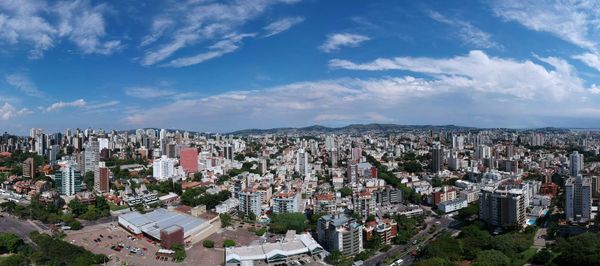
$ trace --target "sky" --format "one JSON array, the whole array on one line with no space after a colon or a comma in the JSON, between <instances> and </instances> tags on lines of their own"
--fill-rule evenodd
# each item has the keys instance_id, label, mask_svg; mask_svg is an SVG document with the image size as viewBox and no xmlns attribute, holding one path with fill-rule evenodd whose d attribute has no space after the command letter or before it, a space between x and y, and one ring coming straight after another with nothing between
<instances>
[{"instance_id":1,"label":"sky","mask_svg":"<svg viewBox=\"0 0 600 266\"><path fill-rule=\"evenodd\" d=\"M523 128L554 126L559 127L600 127L600 12L600 1L577 1L507 0L465 1L252 0L216 1L207 0L85 1L2 0L0 4L0 130L24 135L33 127L45 128L49 132L80 128L129 129L146 127L171 128L208 132L229 132L237 129L321 125L337 127L355 123L423 124Z\"/></svg>"}]
</instances>

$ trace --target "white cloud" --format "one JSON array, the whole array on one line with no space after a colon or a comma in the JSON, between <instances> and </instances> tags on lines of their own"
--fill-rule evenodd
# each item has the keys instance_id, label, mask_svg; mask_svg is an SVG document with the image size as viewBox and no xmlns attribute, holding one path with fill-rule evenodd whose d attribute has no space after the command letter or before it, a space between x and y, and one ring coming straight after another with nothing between
<instances>
[{"instance_id":1,"label":"white cloud","mask_svg":"<svg viewBox=\"0 0 600 266\"><path fill-rule=\"evenodd\" d=\"M429 12L429 16L433 19L437 21L448 25L458 30L458 37L465 43L469 45L473 46L477 48L485 48L500 47L492 39L489 33L485 32L468 22L462 20L449 18L437 12Z\"/></svg>"},{"instance_id":2,"label":"white cloud","mask_svg":"<svg viewBox=\"0 0 600 266\"><path fill-rule=\"evenodd\" d=\"M101 40L106 36L104 14L107 9L105 5L92 6L87 0L68 2L58 2L53 5L47 5L45 1L23 0L9 0L0 2L0 45L16 46L24 44L34 46L30 51L30 58L39 58L46 51L65 38L73 42L83 53L90 54L94 53L103 54L109 54L121 47L120 40Z\"/></svg>"},{"instance_id":3,"label":"white cloud","mask_svg":"<svg viewBox=\"0 0 600 266\"><path fill-rule=\"evenodd\" d=\"M29 77L23 74L10 74L5 77L6 82L10 85L18 89L29 96L40 97L44 95L37 87L33 81L31 81Z\"/></svg>"},{"instance_id":4,"label":"white cloud","mask_svg":"<svg viewBox=\"0 0 600 266\"><path fill-rule=\"evenodd\" d=\"M361 43L371 39L368 37L363 35L346 33L337 33L333 34L327 35L327 39L320 47L321 50L328 53L334 51L338 50L342 47L357 47L361 45Z\"/></svg>"},{"instance_id":5,"label":"white cloud","mask_svg":"<svg viewBox=\"0 0 600 266\"><path fill-rule=\"evenodd\" d=\"M304 21L304 18L300 17L288 17L276 21L271 23L263 28L264 29L266 33L265 33L264 37L269 37L280 33L286 31L295 25L300 23Z\"/></svg>"},{"instance_id":6,"label":"white cloud","mask_svg":"<svg viewBox=\"0 0 600 266\"><path fill-rule=\"evenodd\" d=\"M598 54L592 53L585 53L573 56L574 59L577 59L581 61L590 67L591 67L599 71L600 71L600 57Z\"/></svg>"},{"instance_id":7,"label":"white cloud","mask_svg":"<svg viewBox=\"0 0 600 266\"><path fill-rule=\"evenodd\" d=\"M208 47L208 51L193 56L177 58L163 65L170 67L184 67L193 65L201 63L214 58L220 57L226 54L231 53L239 49L244 38L253 37L257 35L254 33L247 33L243 34L231 34L227 36L222 40Z\"/></svg>"},{"instance_id":8,"label":"white cloud","mask_svg":"<svg viewBox=\"0 0 600 266\"><path fill-rule=\"evenodd\" d=\"M425 74L440 82L446 82L450 81L459 85L454 87L465 87L476 92L508 94L523 99L548 98L554 100L561 100L573 93L584 91L583 82L576 74L574 68L564 60L551 57L538 59L552 66L550 71L543 66L528 60L522 61L490 57L481 51L475 50L464 56L442 59L419 57L380 58L368 63L358 64L345 60L336 59L330 60L329 65L333 68L374 71L387 70L402 70Z\"/></svg>"},{"instance_id":9,"label":"white cloud","mask_svg":"<svg viewBox=\"0 0 600 266\"><path fill-rule=\"evenodd\" d=\"M573 1L549 0L545 1L531 0L496 0L492 2L492 8L496 15L508 21L514 21L519 23L528 28L536 31L547 32L576 45L587 49L594 50L598 47L596 41L599 36L598 33L600 13L596 12L600 9L600 2L593 0Z\"/></svg>"},{"instance_id":10,"label":"white cloud","mask_svg":"<svg viewBox=\"0 0 600 266\"><path fill-rule=\"evenodd\" d=\"M86 106L87 105L86 101L82 99L78 99L71 102L65 102L61 101L54 103L45 109L45 112L49 112L58 111L64 108L71 107L77 107L82 108Z\"/></svg>"},{"instance_id":11,"label":"white cloud","mask_svg":"<svg viewBox=\"0 0 600 266\"><path fill-rule=\"evenodd\" d=\"M292 4L298 1L272 0L240 0L231 2L189 1L172 8L166 8L164 12L155 17L150 33L142 39L142 45L148 48L140 63L145 66L154 65L170 58L170 62L163 64L163 66L182 67L200 63L232 52L238 49L240 44L224 49L214 49L212 45L193 56L174 57L176 53L185 48L195 48L206 43L226 41L230 35L242 31L242 26L260 16L270 7L280 3Z\"/></svg>"},{"instance_id":12,"label":"white cloud","mask_svg":"<svg viewBox=\"0 0 600 266\"><path fill-rule=\"evenodd\" d=\"M132 97L144 99L157 98L169 96L171 96L175 94L175 92L169 89L162 88L148 87L130 87L125 89L125 94Z\"/></svg>"},{"instance_id":13,"label":"white cloud","mask_svg":"<svg viewBox=\"0 0 600 266\"><path fill-rule=\"evenodd\" d=\"M148 109L137 109L129 111L124 122L144 126L158 126L166 124L176 127L184 127L194 120L221 130L252 127L300 126L318 123L354 123L389 122L405 124L444 124L453 123L465 125L518 127L536 125L557 125L547 117L577 117L581 108L593 107L584 98L598 90L594 88L586 88L571 66L565 60L551 57L537 58L538 62L491 57L480 51L472 51L467 55L443 59L402 57L390 59L380 59L362 65L342 60L332 60L331 67L359 70L398 70L418 73L418 75L402 75L366 79L348 78L295 83L255 90L235 91L203 98L179 99L167 104Z\"/></svg>"},{"instance_id":14,"label":"white cloud","mask_svg":"<svg viewBox=\"0 0 600 266\"><path fill-rule=\"evenodd\" d=\"M0 106L0 120L4 120L5 121L14 118L26 115L33 113L32 111L26 108L18 109L16 108L12 105L8 103L4 103L4 105Z\"/></svg>"}]
</instances>

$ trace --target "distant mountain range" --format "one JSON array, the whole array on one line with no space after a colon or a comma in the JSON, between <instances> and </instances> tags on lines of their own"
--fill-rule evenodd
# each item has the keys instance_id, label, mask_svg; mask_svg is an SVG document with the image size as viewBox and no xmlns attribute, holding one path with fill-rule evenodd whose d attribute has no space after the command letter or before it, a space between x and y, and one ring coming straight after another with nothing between
<instances>
[{"instance_id":1,"label":"distant mountain range","mask_svg":"<svg viewBox=\"0 0 600 266\"><path fill-rule=\"evenodd\" d=\"M542 128L520 129L490 128L482 128L451 125L406 125L370 123L372 124L353 124L341 127L331 127L316 125L305 127L287 127L264 129L246 129L220 134L225 135L235 135L242 136L267 134L282 135L292 135L296 134L301 135L336 134L347 134L354 135L371 133L369 134L394 133L416 131L427 131L431 130L435 132L444 131L452 131L461 132L500 129L516 131L527 131L544 132L561 133L568 132L570 129L562 128L548 127ZM216 133L188 131L191 134L206 134L211 135ZM165 129L169 132L173 132L178 131L182 133L187 131L182 129ZM127 132L130 134L135 134L136 130L132 129L121 131L119 132ZM156 128L150 128L156 130L159 131L162 129ZM145 130L149 128L143 128Z\"/></svg>"},{"instance_id":2,"label":"distant mountain range","mask_svg":"<svg viewBox=\"0 0 600 266\"><path fill-rule=\"evenodd\" d=\"M272 134L325 134L329 133L344 134L380 133L385 133L404 132L414 130L433 130L435 131L444 130L463 131L478 130L477 128L451 125L408 125L386 124L377 124L354 124L342 127L329 127L317 125L299 128L287 127L283 128L261 129L248 129L231 132L227 134L240 135L249 135Z\"/></svg>"}]
</instances>

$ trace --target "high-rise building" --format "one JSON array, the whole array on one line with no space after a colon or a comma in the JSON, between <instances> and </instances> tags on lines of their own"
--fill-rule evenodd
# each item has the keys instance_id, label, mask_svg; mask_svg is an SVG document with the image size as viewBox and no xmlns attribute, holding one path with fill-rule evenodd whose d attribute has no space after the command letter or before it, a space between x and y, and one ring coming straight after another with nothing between
<instances>
[{"instance_id":1,"label":"high-rise building","mask_svg":"<svg viewBox=\"0 0 600 266\"><path fill-rule=\"evenodd\" d=\"M439 143L434 145L431 151L432 159L431 169L432 173L437 173L441 171L442 170L443 162L443 149Z\"/></svg>"},{"instance_id":2,"label":"high-rise building","mask_svg":"<svg viewBox=\"0 0 600 266\"><path fill-rule=\"evenodd\" d=\"M355 194L353 198L354 202L354 211L359 214L360 214L363 219L366 219L370 215L375 215L376 199L376 195L377 194L365 191L361 192Z\"/></svg>"},{"instance_id":3,"label":"high-rise building","mask_svg":"<svg viewBox=\"0 0 600 266\"><path fill-rule=\"evenodd\" d=\"M106 167L105 166L104 162L100 162L100 165L98 169L98 174L99 175L95 176L94 183L95 190L103 193L109 192L110 186L109 188L110 180L110 169Z\"/></svg>"},{"instance_id":4,"label":"high-rise building","mask_svg":"<svg viewBox=\"0 0 600 266\"><path fill-rule=\"evenodd\" d=\"M61 169L55 173L55 178L54 180L57 185L57 190L60 194L70 196L76 193L81 191L82 185L82 178L81 174L77 169L77 165L73 160L69 160L58 163L61 165Z\"/></svg>"},{"instance_id":5,"label":"high-rise building","mask_svg":"<svg viewBox=\"0 0 600 266\"><path fill-rule=\"evenodd\" d=\"M347 183L352 184L356 183L358 180L358 164L356 163L349 162L347 168Z\"/></svg>"},{"instance_id":6,"label":"high-rise building","mask_svg":"<svg viewBox=\"0 0 600 266\"><path fill-rule=\"evenodd\" d=\"M228 160L233 160L234 157L233 152L233 146L230 144L226 144L223 148L223 157Z\"/></svg>"},{"instance_id":7,"label":"high-rise building","mask_svg":"<svg viewBox=\"0 0 600 266\"><path fill-rule=\"evenodd\" d=\"M575 177L579 175L583 169L583 165L584 161L583 154L579 154L578 151L574 151L570 154L569 158L570 160L569 169L569 175L573 177Z\"/></svg>"},{"instance_id":8,"label":"high-rise building","mask_svg":"<svg viewBox=\"0 0 600 266\"><path fill-rule=\"evenodd\" d=\"M590 177L583 177L579 173L576 177L572 177L566 180L565 185L565 213L567 220L585 222L591 220L592 206L592 182Z\"/></svg>"},{"instance_id":9,"label":"high-rise building","mask_svg":"<svg viewBox=\"0 0 600 266\"><path fill-rule=\"evenodd\" d=\"M485 159L486 158L490 158L491 156L491 148L485 145L479 145L476 150L475 153L475 155L476 159L481 160Z\"/></svg>"},{"instance_id":10,"label":"high-rise building","mask_svg":"<svg viewBox=\"0 0 600 266\"><path fill-rule=\"evenodd\" d=\"M304 177L310 174L309 169L308 158L308 154L304 149L300 149L297 151L296 162L296 171L303 177Z\"/></svg>"},{"instance_id":11,"label":"high-rise building","mask_svg":"<svg viewBox=\"0 0 600 266\"><path fill-rule=\"evenodd\" d=\"M238 198L240 203L239 207L239 211L245 215L252 213L258 218L261 214L261 205L262 199L261 195L256 189L252 188L246 188L238 192Z\"/></svg>"},{"instance_id":12,"label":"high-rise building","mask_svg":"<svg viewBox=\"0 0 600 266\"><path fill-rule=\"evenodd\" d=\"M334 149L335 147L335 140L334 136L327 136L325 140L325 147L327 151L330 151Z\"/></svg>"},{"instance_id":13,"label":"high-rise building","mask_svg":"<svg viewBox=\"0 0 600 266\"><path fill-rule=\"evenodd\" d=\"M154 160L152 167L153 167L153 177L157 179L158 180L165 180L173 177L176 173L175 168L176 163L177 165L177 159L169 158L165 155L162 155L161 158Z\"/></svg>"},{"instance_id":14,"label":"high-rise building","mask_svg":"<svg viewBox=\"0 0 600 266\"><path fill-rule=\"evenodd\" d=\"M59 145L51 145L49 149L48 154L49 163L51 164L55 164L57 161L57 159L59 151Z\"/></svg>"},{"instance_id":15,"label":"high-rise building","mask_svg":"<svg viewBox=\"0 0 600 266\"><path fill-rule=\"evenodd\" d=\"M300 207L299 205L301 201L300 198L300 193L293 191L284 191L279 193L278 193L272 198L273 202L273 213L279 214L284 213L289 213L300 212Z\"/></svg>"},{"instance_id":16,"label":"high-rise building","mask_svg":"<svg viewBox=\"0 0 600 266\"><path fill-rule=\"evenodd\" d=\"M34 178L36 174L36 169L34 160L31 156L30 158L27 158L22 164L23 173L23 177L28 178Z\"/></svg>"},{"instance_id":17,"label":"high-rise building","mask_svg":"<svg viewBox=\"0 0 600 266\"><path fill-rule=\"evenodd\" d=\"M196 148L185 148L181 150L180 155L180 163L186 173L194 173L198 172L198 149Z\"/></svg>"},{"instance_id":18,"label":"high-rise building","mask_svg":"<svg viewBox=\"0 0 600 266\"><path fill-rule=\"evenodd\" d=\"M526 196L522 189L505 187L497 189L489 188L485 188L481 190L479 201L480 205L479 218L491 225L503 227L519 227L524 225L526 221Z\"/></svg>"},{"instance_id":19,"label":"high-rise building","mask_svg":"<svg viewBox=\"0 0 600 266\"><path fill-rule=\"evenodd\" d=\"M99 144L97 140L95 139L91 139L84 147L85 151L84 152L84 174L88 172L92 172L96 174L98 168L99 158Z\"/></svg>"},{"instance_id":20,"label":"high-rise building","mask_svg":"<svg viewBox=\"0 0 600 266\"><path fill-rule=\"evenodd\" d=\"M352 218L344 214L339 214L335 215L325 215L320 218L317 225L318 242L326 249L331 252L334 251L339 251L345 256L353 256L359 253L363 250L363 234L362 225L358 223Z\"/></svg>"},{"instance_id":21,"label":"high-rise building","mask_svg":"<svg viewBox=\"0 0 600 266\"><path fill-rule=\"evenodd\" d=\"M359 162L361 160L362 156L362 149L359 147L354 147L353 149L352 147L351 157L352 161L357 162Z\"/></svg>"}]
</instances>

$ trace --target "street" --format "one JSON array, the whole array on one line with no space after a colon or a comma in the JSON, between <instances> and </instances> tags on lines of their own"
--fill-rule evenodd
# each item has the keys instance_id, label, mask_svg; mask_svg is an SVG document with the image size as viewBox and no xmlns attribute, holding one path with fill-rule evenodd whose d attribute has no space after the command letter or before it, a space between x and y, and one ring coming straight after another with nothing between
<instances>
[{"instance_id":1,"label":"street","mask_svg":"<svg viewBox=\"0 0 600 266\"><path fill-rule=\"evenodd\" d=\"M438 234L444 230L447 230L448 228L455 219L444 217L435 219L428 217L425 221L426 225L425 229L421 231L410 239L409 244L405 245L395 246L388 251L377 255L365 261L363 265L370 266L374 266L381 265L386 259L395 257L399 254L402 254L402 258L404 261L403 265L410 265L414 259L410 254L413 251L422 246L432 239ZM419 241L421 239L425 239L422 241L415 245L410 244L415 240ZM435 231L430 232L430 228L435 225L437 227Z\"/></svg>"}]
</instances>

